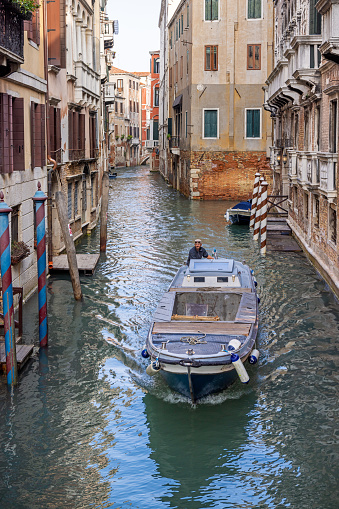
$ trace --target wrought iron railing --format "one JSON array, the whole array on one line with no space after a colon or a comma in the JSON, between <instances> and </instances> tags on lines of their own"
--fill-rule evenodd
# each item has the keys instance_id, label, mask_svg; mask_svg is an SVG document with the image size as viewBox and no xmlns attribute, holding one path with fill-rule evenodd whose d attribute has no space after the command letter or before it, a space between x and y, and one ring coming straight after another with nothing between
<instances>
[{"instance_id":1,"label":"wrought iron railing","mask_svg":"<svg viewBox=\"0 0 339 509\"><path fill-rule=\"evenodd\" d=\"M180 146L180 137L178 136L172 136L169 141L169 145L170 149L175 148L179 148Z\"/></svg>"},{"instance_id":2,"label":"wrought iron railing","mask_svg":"<svg viewBox=\"0 0 339 509\"><path fill-rule=\"evenodd\" d=\"M23 28L24 15L9 1L0 0L0 54L1 52L1 47L13 53L22 59L24 54L23 52L24 40L24 26Z\"/></svg>"},{"instance_id":3,"label":"wrought iron railing","mask_svg":"<svg viewBox=\"0 0 339 509\"><path fill-rule=\"evenodd\" d=\"M283 217L287 217L288 215L288 209L286 209L281 206L284 202L287 205L288 196L284 195L269 195L267 201L268 205L267 209L267 213L270 214L275 214Z\"/></svg>"}]
</instances>

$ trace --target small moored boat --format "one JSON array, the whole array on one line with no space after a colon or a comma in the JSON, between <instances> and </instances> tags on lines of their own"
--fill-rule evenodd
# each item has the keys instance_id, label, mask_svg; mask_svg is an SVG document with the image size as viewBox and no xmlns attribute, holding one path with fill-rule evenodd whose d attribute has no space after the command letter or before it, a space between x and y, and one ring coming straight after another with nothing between
<instances>
[{"instance_id":1,"label":"small moored boat","mask_svg":"<svg viewBox=\"0 0 339 509\"><path fill-rule=\"evenodd\" d=\"M109 178L112 178L110 179L115 178L117 177L117 173L115 172L109 172Z\"/></svg>"},{"instance_id":2,"label":"small moored boat","mask_svg":"<svg viewBox=\"0 0 339 509\"><path fill-rule=\"evenodd\" d=\"M227 210L224 217L225 217L227 221L231 221L232 224L247 224L250 222L251 210L251 200L247 200L249 201L244 201L240 202L230 209Z\"/></svg>"},{"instance_id":3,"label":"small moored boat","mask_svg":"<svg viewBox=\"0 0 339 509\"><path fill-rule=\"evenodd\" d=\"M150 357L151 362L146 371L150 375L160 373L172 389L190 398L193 402L209 394L223 390L234 382L238 376L243 383L247 383L249 379L243 362L251 356L250 362L255 363L260 353L254 348L258 326L258 298L256 292L256 282L249 267L237 260L220 258L211 260L203 259L190 261L190 265L181 267L174 278L168 290L161 299L154 315L142 356L146 358Z\"/></svg>"}]
</instances>

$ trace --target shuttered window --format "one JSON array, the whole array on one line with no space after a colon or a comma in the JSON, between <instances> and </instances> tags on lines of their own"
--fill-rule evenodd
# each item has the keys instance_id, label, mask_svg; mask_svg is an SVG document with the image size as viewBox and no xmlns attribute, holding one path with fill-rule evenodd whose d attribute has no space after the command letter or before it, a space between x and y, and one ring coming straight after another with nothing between
<instances>
[{"instance_id":1,"label":"shuttered window","mask_svg":"<svg viewBox=\"0 0 339 509\"><path fill-rule=\"evenodd\" d=\"M32 16L31 20L28 20L24 21L24 30L26 30L28 39L35 43L35 44L40 45L40 9L37 9L32 15Z\"/></svg>"},{"instance_id":2,"label":"shuttered window","mask_svg":"<svg viewBox=\"0 0 339 509\"><path fill-rule=\"evenodd\" d=\"M217 138L218 136L218 110L204 110L204 138Z\"/></svg>"},{"instance_id":3,"label":"shuttered window","mask_svg":"<svg viewBox=\"0 0 339 509\"><path fill-rule=\"evenodd\" d=\"M38 104L31 101L31 164L32 168L37 167L42 167L46 164L45 151L45 104Z\"/></svg>"},{"instance_id":4,"label":"shuttered window","mask_svg":"<svg viewBox=\"0 0 339 509\"><path fill-rule=\"evenodd\" d=\"M68 118L69 130L69 160L79 160L85 158L85 114L75 111L69 110Z\"/></svg>"},{"instance_id":5,"label":"shuttered window","mask_svg":"<svg viewBox=\"0 0 339 509\"><path fill-rule=\"evenodd\" d=\"M247 109L246 112L246 138L260 138L261 134L261 130L260 127L261 118L260 109Z\"/></svg>"},{"instance_id":6,"label":"shuttered window","mask_svg":"<svg viewBox=\"0 0 339 509\"><path fill-rule=\"evenodd\" d=\"M68 183L68 218L69 220L72 219L73 208L72 203L72 183Z\"/></svg>"},{"instance_id":7,"label":"shuttered window","mask_svg":"<svg viewBox=\"0 0 339 509\"><path fill-rule=\"evenodd\" d=\"M10 173L14 171L25 171L24 143L24 102L23 98L19 98L13 97L7 94L0 94L0 173Z\"/></svg>"},{"instance_id":8,"label":"shuttered window","mask_svg":"<svg viewBox=\"0 0 339 509\"><path fill-rule=\"evenodd\" d=\"M75 218L78 214L78 186L79 182L77 181L75 181L74 184L74 216Z\"/></svg>"},{"instance_id":9,"label":"shuttered window","mask_svg":"<svg viewBox=\"0 0 339 509\"><path fill-rule=\"evenodd\" d=\"M62 0L52 0L47 2L47 33L48 55L48 64L63 68L66 66L66 35L65 2Z\"/></svg>"},{"instance_id":10,"label":"shuttered window","mask_svg":"<svg viewBox=\"0 0 339 509\"><path fill-rule=\"evenodd\" d=\"M49 111L49 132L50 136L49 147L49 152L52 158L58 162L56 163L61 163L61 112L60 108L55 108L57 107L50 106Z\"/></svg>"},{"instance_id":11,"label":"shuttered window","mask_svg":"<svg viewBox=\"0 0 339 509\"><path fill-rule=\"evenodd\" d=\"M248 16L247 14L248 19L258 19L262 17L262 0L248 0Z\"/></svg>"},{"instance_id":12,"label":"shuttered window","mask_svg":"<svg viewBox=\"0 0 339 509\"><path fill-rule=\"evenodd\" d=\"M260 70L261 68L261 45L247 45L247 69L250 70Z\"/></svg>"},{"instance_id":13,"label":"shuttered window","mask_svg":"<svg viewBox=\"0 0 339 509\"><path fill-rule=\"evenodd\" d=\"M154 106L159 106L159 89L157 86L154 90Z\"/></svg>"},{"instance_id":14,"label":"shuttered window","mask_svg":"<svg viewBox=\"0 0 339 509\"><path fill-rule=\"evenodd\" d=\"M218 20L218 0L205 0L205 20L207 21L211 21Z\"/></svg>"},{"instance_id":15,"label":"shuttered window","mask_svg":"<svg viewBox=\"0 0 339 509\"><path fill-rule=\"evenodd\" d=\"M97 122L96 115L90 115L89 120L90 141L90 157L93 158L97 157Z\"/></svg>"},{"instance_id":16,"label":"shuttered window","mask_svg":"<svg viewBox=\"0 0 339 509\"><path fill-rule=\"evenodd\" d=\"M153 120L153 140L159 140L159 126L158 128L159 124L158 121Z\"/></svg>"}]
</instances>

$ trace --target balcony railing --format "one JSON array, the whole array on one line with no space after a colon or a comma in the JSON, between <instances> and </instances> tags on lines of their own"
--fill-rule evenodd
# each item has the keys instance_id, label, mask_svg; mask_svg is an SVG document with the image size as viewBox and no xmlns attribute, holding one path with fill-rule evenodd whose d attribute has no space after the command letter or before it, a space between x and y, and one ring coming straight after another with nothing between
<instances>
[{"instance_id":1,"label":"balcony railing","mask_svg":"<svg viewBox=\"0 0 339 509\"><path fill-rule=\"evenodd\" d=\"M69 160L72 161L76 161L80 160L85 159L85 149L83 148L79 149L69 149Z\"/></svg>"},{"instance_id":2,"label":"balcony railing","mask_svg":"<svg viewBox=\"0 0 339 509\"><path fill-rule=\"evenodd\" d=\"M91 148L90 151L90 157L91 159L98 158L99 156L99 149L97 148Z\"/></svg>"},{"instance_id":3,"label":"balcony railing","mask_svg":"<svg viewBox=\"0 0 339 509\"><path fill-rule=\"evenodd\" d=\"M180 136L172 136L169 141L169 145L170 149L176 148L180 148Z\"/></svg>"},{"instance_id":4,"label":"balcony railing","mask_svg":"<svg viewBox=\"0 0 339 509\"><path fill-rule=\"evenodd\" d=\"M113 83L106 83L105 86L105 103L108 104L114 103L115 99L115 84Z\"/></svg>"},{"instance_id":5,"label":"balcony railing","mask_svg":"<svg viewBox=\"0 0 339 509\"><path fill-rule=\"evenodd\" d=\"M146 140L145 144L146 148L151 149L155 148L153 147L158 147L159 145L159 141L157 140Z\"/></svg>"},{"instance_id":6,"label":"balcony railing","mask_svg":"<svg viewBox=\"0 0 339 509\"><path fill-rule=\"evenodd\" d=\"M24 15L9 1L0 0L0 54L5 54L9 60L19 63L23 63L24 29L23 25Z\"/></svg>"}]
</instances>

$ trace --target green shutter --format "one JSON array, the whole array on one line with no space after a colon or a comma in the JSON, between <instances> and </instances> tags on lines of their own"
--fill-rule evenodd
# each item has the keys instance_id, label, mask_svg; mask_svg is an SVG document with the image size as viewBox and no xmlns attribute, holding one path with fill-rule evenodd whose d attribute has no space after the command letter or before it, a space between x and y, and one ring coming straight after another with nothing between
<instances>
[{"instance_id":1,"label":"green shutter","mask_svg":"<svg viewBox=\"0 0 339 509\"><path fill-rule=\"evenodd\" d=\"M217 121L218 114L217 110L205 110L204 115L204 137L207 138L217 138L217 134L218 130Z\"/></svg>"},{"instance_id":2,"label":"green shutter","mask_svg":"<svg viewBox=\"0 0 339 509\"><path fill-rule=\"evenodd\" d=\"M248 19L256 19L261 18L261 0L248 0Z\"/></svg>"},{"instance_id":3,"label":"green shutter","mask_svg":"<svg viewBox=\"0 0 339 509\"><path fill-rule=\"evenodd\" d=\"M218 0L212 0L212 20L218 20Z\"/></svg>"},{"instance_id":4,"label":"green shutter","mask_svg":"<svg viewBox=\"0 0 339 509\"><path fill-rule=\"evenodd\" d=\"M159 136L158 121L153 121L153 140L159 140Z\"/></svg>"},{"instance_id":5,"label":"green shutter","mask_svg":"<svg viewBox=\"0 0 339 509\"><path fill-rule=\"evenodd\" d=\"M253 110L247 110L246 113L246 138L249 138L253 136L252 130L253 120Z\"/></svg>"},{"instance_id":6,"label":"green shutter","mask_svg":"<svg viewBox=\"0 0 339 509\"><path fill-rule=\"evenodd\" d=\"M209 21L212 20L211 13L212 15L212 10L211 6L212 4L212 0L205 0L205 20Z\"/></svg>"},{"instance_id":7,"label":"green shutter","mask_svg":"<svg viewBox=\"0 0 339 509\"><path fill-rule=\"evenodd\" d=\"M259 138L260 136L260 110L253 110L253 137L255 138Z\"/></svg>"},{"instance_id":8,"label":"green shutter","mask_svg":"<svg viewBox=\"0 0 339 509\"><path fill-rule=\"evenodd\" d=\"M172 137L172 118L168 118L168 126L167 130L168 134L170 134Z\"/></svg>"}]
</instances>

